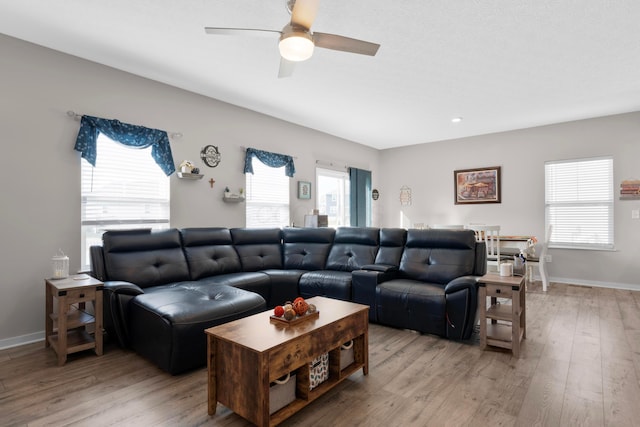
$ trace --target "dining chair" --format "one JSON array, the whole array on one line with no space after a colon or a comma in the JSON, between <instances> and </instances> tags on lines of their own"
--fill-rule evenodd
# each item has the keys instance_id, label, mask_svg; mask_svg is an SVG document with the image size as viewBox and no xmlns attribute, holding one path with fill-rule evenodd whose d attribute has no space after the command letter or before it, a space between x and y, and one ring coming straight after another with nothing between
<instances>
[{"instance_id":1,"label":"dining chair","mask_svg":"<svg viewBox=\"0 0 640 427\"><path fill-rule=\"evenodd\" d=\"M485 242L487 254L487 271L492 271L495 265L495 271L499 272L501 259L500 248L500 225L469 224L465 227L474 231L476 235L476 240Z\"/></svg>"},{"instance_id":2,"label":"dining chair","mask_svg":"<svg viewBox=\"0 0 640 427\"><path fill-rule=\"evenodd\" d=\"M552 225L549 225L543 242L539 242L532 246L530 250L527 251L527 260L526 258L528 282L533 282L533 267L537 265L542 284L543 292L547 291L549 284L549 278L546 263L546 258L548 247L552 232Z\"/></svg>"}]
</instances>

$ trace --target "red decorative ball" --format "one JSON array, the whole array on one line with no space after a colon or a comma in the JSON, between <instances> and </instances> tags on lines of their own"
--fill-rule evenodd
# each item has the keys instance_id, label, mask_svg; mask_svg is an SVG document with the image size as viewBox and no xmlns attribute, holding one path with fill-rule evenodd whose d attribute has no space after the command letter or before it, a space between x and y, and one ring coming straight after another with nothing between
<instances>
[{"instance_id":1,"label":"red decorative ball","mask_svg":"<svg viewBox=\"0 0 640 427\"><path fill-rule=\"evenodd\" d=\"M303 316L307 311L309 307L308 303L303 299L299 299L301 300L296 300L293 305L294 309L298 316Z\"/></svg>"},{"instance_id":2,"label":"red decorative ball","mask_svg":"<svg viewBox=\"0 0 640 427\"><path fill-rule=\"evenodd\" d=\"M276 306L274 309L274 315L277 317L282 317L284 314L285 310L283 306Z\"/></svg>"}]
</instances>

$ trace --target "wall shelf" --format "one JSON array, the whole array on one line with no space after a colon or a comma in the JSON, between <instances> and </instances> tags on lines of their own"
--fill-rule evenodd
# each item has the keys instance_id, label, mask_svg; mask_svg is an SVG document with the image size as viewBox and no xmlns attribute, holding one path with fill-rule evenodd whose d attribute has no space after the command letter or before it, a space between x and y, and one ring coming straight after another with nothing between
<instances>
[{"instance_id":1,"label":"wall shelf","mask_svg":"<svg viewBox=\"0 0 640 427\"><path fill-rule=\"evenodd\" d=\"M245 197L243 196L233 195L229 196L223 195L223 201L229 203L237 203L245 201Z\"/></svg>"},{"instance_id":2,"label":"wall shelf","mask_svg":"<svg viewBox=\"0 0 640 427\"><path fill-rule=\"evenodd\" d=\"M193 180L202 179L204 175L202 174L195 174L182 172L178 172L177 174L179 179L188 179Z\"/></svg>"}]
</instances>

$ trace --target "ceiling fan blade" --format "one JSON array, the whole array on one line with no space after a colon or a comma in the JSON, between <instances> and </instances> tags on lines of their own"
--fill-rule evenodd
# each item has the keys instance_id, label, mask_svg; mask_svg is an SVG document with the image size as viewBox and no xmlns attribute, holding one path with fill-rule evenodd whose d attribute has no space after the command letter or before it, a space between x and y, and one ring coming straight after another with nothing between
<instances>
[{"instance_id":1,"label":"ceiling fan blade","mask_svg":"<svg viewBox=\"0 0 640 427\"><path fill-rule=\"evenodd\" d=\"M339 35L315 32L313 35L314 46L335 50L371 56L375 56L380 46L379 44L368 42Z\"/></svg>"},{"instance_id":2,"label":"ceiling fan blade","mask_svg":"<svg viewBox=\"0 0 640 427\"><path fill-rule=\"evenodd\" d=\"M317 12L319 4L319 0L296 0L293 8L292 13L291 23L297 25L301 26L309 30L314 22Z\"/></svg>"},{"instance_id":3,"label":"ceiling fan blade","mask_svg":"<svg viewBox=\"0 0 640 427\"><path fill-rule=\"evenodd\" d=\"M259 29L237 28L204 27L207 34L220 35L229 35L233 36L238 35L263 36L272 37L274 33L281 34L281 31L273 30Z\"/></svg>"},{"instance_id":4,"label":"ceiling fan blade","mask_svg":"<svg viewBox=\"0 0 640 427\"><path fill-rule=\"evenodd\" d=\"M292 75L295 68L295 62L291 61L288 60L282 57L281 56L278 78L284 78L289 77Z\"/></svg>"}]
</instances>

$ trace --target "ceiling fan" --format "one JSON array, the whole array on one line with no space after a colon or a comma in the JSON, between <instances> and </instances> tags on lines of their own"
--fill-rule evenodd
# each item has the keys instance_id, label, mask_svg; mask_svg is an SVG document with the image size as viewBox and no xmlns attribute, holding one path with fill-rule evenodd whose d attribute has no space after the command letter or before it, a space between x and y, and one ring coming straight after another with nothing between
<instances>
[{"instance_id":1,"label":"ceiling fan","mask_svg":"<svg viewBox=\"0 0 640 427\"><path fill-rule=\"evenodd\" d=\"M280 34L279 49L281 58L278 76L280 78L291 76L296 62L307 60L312 56L314 47L318 47L364 55L375 56L380 45L378 44L338 35L311 31L311 27L316 16L320 0L287 0L287 8L291 14L291 20L281 31L264 29L234 28L205 27L206 33L216 35L240 35L245 34L270 36L274 34Z\"/></svg>"}]
</instances>

